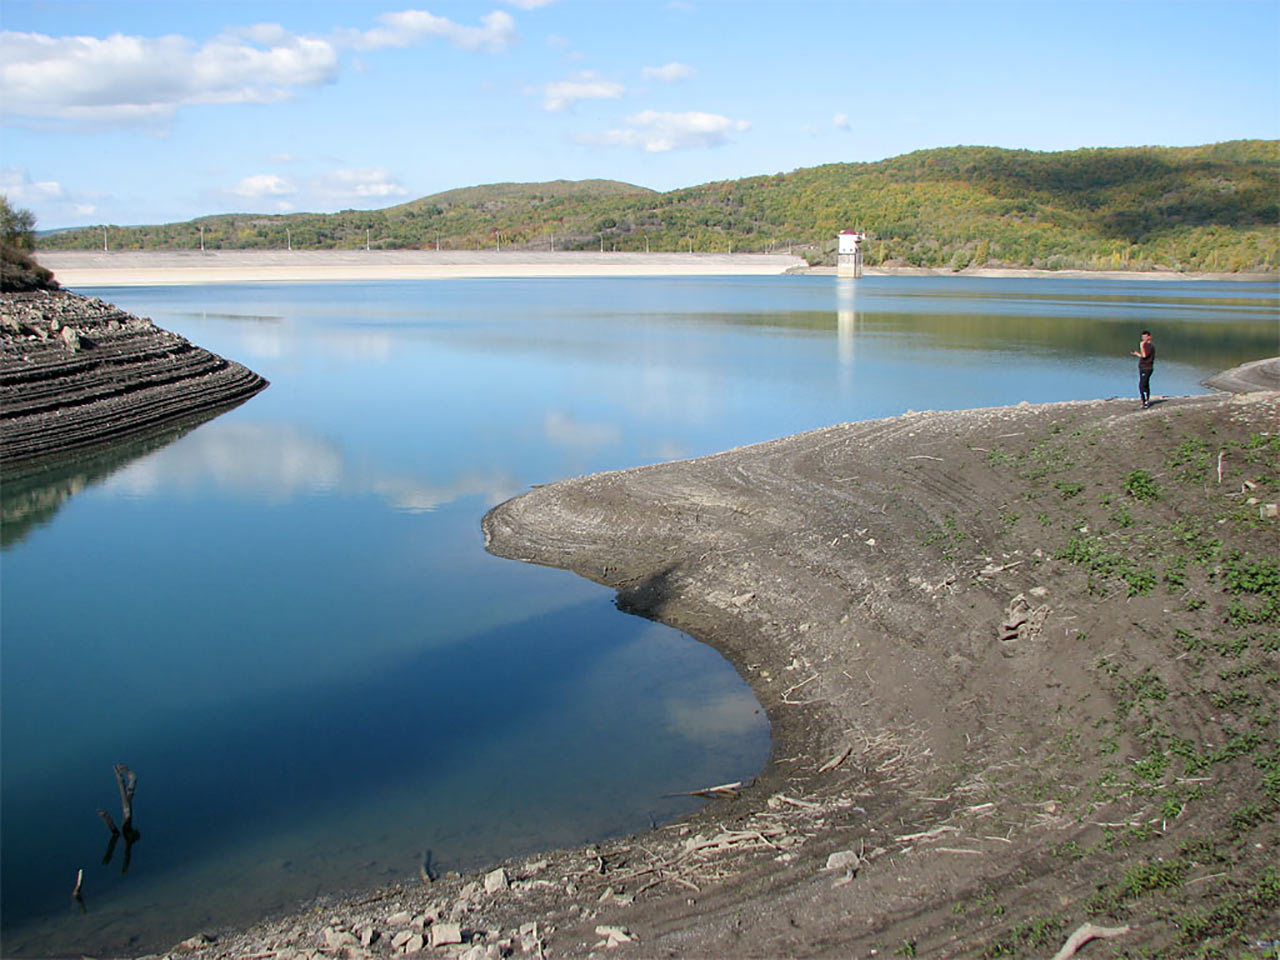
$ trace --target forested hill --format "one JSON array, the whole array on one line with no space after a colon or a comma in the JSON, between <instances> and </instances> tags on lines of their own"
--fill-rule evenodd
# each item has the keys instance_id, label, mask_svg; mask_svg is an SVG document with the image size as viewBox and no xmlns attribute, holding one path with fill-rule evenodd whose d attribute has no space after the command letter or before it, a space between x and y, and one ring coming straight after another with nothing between
<instances>
[{"instance_id":1,"label":"forested hill","mask_svg":"<svg viewBox=\"0 0 1280 960\"><path fill-rule=\"evenodd\" d=\"M981 147L957 147L921 151L874 163L836 164L662 192L610 181L503 184L454 190L382 210L315 214L214 216L180 224L106 229L111 249L198 248L201 225L206 248L354 248L494 248L645 250L764 251L792 248L814 262L833 261L836 234L849 227L868 233L867 262L960 268L972 264L1098 269L1168 268L1195 271L1247 271L1280 269L1280 141L1246 140L1195 147L1106 148L1050 153ZM101 248L102 227L52 234L41 239L45 248Z\"/></svg>"}]
</instances>

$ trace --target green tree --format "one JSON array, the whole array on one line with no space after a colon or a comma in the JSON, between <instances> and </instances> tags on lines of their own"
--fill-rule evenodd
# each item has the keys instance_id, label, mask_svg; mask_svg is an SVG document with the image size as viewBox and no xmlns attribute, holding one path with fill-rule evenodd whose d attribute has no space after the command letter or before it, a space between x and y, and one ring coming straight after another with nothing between
<instances>
[{"instance_id":1,"label":"green tree","mask_svg":"<svg viewBox=\"0 0 1280 960\"><path fill-rule=\"evenodd\" d=\"M0 194L0 292L16 292L59 288L51 271L38 265L31 256L35 243L35 216L31 211L21 208L15 208L10 204L6 195Z\"/></svg>"},{"instance_id":2,"label":"green tree","mask_svg":"<svg viewBox=\"0 0 1280 960\"><path fill-rule=\"evenodd\" d=\"M28 251L35 250L35 216L29 209L12 207L6 195L0 193L0 241L9 246Z\"/></svg>"}]
</instances>

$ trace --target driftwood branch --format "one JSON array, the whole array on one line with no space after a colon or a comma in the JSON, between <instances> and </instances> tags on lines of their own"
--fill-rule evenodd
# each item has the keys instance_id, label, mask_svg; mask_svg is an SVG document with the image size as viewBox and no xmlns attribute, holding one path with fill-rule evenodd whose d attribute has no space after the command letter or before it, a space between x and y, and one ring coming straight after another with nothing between
<instances>
[{"instance_id":1,"label":"driftwood branch","mask_svg":"<svg viewBox=\"0 0 1280 960\"><path fill-rule=\"evenodd\" d=\"M78 869L75 884L71 896L73 901L77 906L83 915L87 910L82 892L84 868Z\"/></svg>"},{"instance_id":2,"label":"driftwood branch","mask_svg":"<svg viewBox=\"0 0 1280 960\"><path fill-rule=\"evenodd\" d=\"M829 772L839 766L849 757L852 752L853 747L851 745L845 747L842 751L831 758L818 769L817 773L824 773Z\"/></svg>"},{"instance_id":3,"label":"driftwood branch","mask_svg":"<svg viewBox=\"0 0 1280 960\"><path fill-rule=\"evenodd\" d=\"M123 859L122 872L127 873L131 860L132 846L141 838L141 834L133 827L133 800L137 782L136 775L124 763L116 763L113 768L120 794L122 813L122 824L118 827L109 813L103 809L96 811L112 834L102 862L104 866L111 862L118 841L123 837L125 844Z\"/></svg>"},{"instance_id":4,"label":"driftwood branch","mask_svg":"<svg viewBox=\"0 0 1280 960\"><path fill-rule=\"evenodd\" d=\"M669 794L668 797L689 796L694 796L715 799L735 796L745 787L741 780L729 783L702 788L678 794Z\"/></svg>"},{"instance_id":5,"label":"driftwood branch","mask_svg":"<svg viewBox=\"0 0 1280 960\"><path fill-rule=\"evenodd\" d=\"M420 865L419 873L423 882L429 884L434 882L437 878L437 873L434 868L433 861L433 851L428 848Z\"/></svg>"},{"instance_id":6,"label":"driftwood branch","mask_svg":"<svg viewBox=\"0 0 1280 960\"><path fill-rule=\"evenodd\" d=\"M1107 928L1090 923L1086 923L1077 928L1051 960L1068 960L1075 955L1080 948L1093 939L1117 937L1131 931L1128 925L1116 928Z\"/></svg>"},{"instance_id":7,"label":"driftwood branch","mask_svg":"<svg viewBox=\"0 0 1280 960\"><path fill-rule=\"evenodd\" d=\"M128 834L132 825L133 815L132 807L134 794L136 787L136 776L124 763L115 763L114 770L120 792L123 822L121 831Z\"/></svg>"},{"instance_id":8,"label":"driftwood branch","mask_svg":"<svg viewBox=\"0 0 1280 960\"><path fill-rule=\"evenodd\" d=\"M104 809L99 809L97 812L102 819L109 830L114 837L118 836L120 832L109 812Z\"/></svg>"}]
</instances>

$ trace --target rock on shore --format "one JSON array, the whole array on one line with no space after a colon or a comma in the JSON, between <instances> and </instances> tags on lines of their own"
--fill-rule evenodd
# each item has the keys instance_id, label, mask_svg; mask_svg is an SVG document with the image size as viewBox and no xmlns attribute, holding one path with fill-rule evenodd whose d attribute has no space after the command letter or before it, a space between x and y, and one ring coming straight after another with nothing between
<instances>
[{"instance_id":1,"label":"rock on shore","mask_svg":"<svg viewBox=\"0 0 1280 960\"><path fill-rule=\"evenodd\" d=\"M48 457L81 451L141 435L242 402L266 387L268 382L251 370L194 345L184 338L100 300L62 291L0 294L0 460L8 473Z\"/></svg>"}]
</instances>

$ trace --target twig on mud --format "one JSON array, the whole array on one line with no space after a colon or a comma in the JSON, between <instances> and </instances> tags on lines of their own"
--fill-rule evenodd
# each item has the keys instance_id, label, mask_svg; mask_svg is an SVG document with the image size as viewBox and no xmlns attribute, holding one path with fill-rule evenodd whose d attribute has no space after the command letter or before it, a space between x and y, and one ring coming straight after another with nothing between
<instances>
[{"instance_id":1,"label":"twig on mud","mask_svg":"<svg viewBox=\"0 0 1280 960\"><path fill-rule=\"evenodd\" d=\"M815 672L812 676L805 680L793 685L785 690L782 695L782 699L785 701L790 694L811 682L819 678L820 674Z\"/></svg>"},{"instance_id":2,"label":"twig on mud","mask_svg":"<svg viewBox=\"0 0 1280 960\"><path fill-rule=\"evenodd\" d=\"M925 839L933 839L945 833L961 833L960 828L953 826L943 825L928 831L894 837L896 842L907 843Z\"/></svg>"},{"instance_id":3,"label":"twig on mud","mask_svg":"<svg viewBox=\"0 0 1280 960\"><path fill-rule=\"evenodd\" d=\"M778 801L778 805L785 803L802 809L811 810L820 810L824 808L822 804L797 799L789 797L783 794L776 794L769 798L770 805L773 806L773 801Z\"/></svg>"},{"instance_id":4,"label":"twig on mud","mask_svg":"<svg viewBox=\"0 0 1280 960\"><path fill-rule=\"evenodd\" d=\"M900 751L897 755L890 759L885 761L876 767L876 772L884 772L894 766L905 758L905 754Z\"/></svg>"},{"instance_id":5,"label":"twig on mud","mask_svg":"<svg viewBox=\"0 0 1280 960\"><path fill-rule=\"evenodd\" d=\"M667 797L695 796L715 799L736 796L744 787L743 782L737 781L729 783L697 789L688 792L663 795Z\"/></svg>"},{"instance_id":6,"label":"twig on mud","mask_svg":"<svg viewBox=\"0 0 1280 960\"><path fill-rule=\"evenodd\" d=\"M853 746L849 745L818 768L817 773L824 773L829 772L839 766L849 757L852 752Z\"/></svg>"},{"instance_id":7,"label":"twig on mud","mask_svg":"<svg viewBox=\"0 0 1280 960\"><path fill-rule=\"evenodd\" d=\"M1097 938L1113 938L1127 933L1131 930L1128 925L1116 928L1110 928L1098 926L1091 923L1084 923L1072 933L1061 949L1053 956L1052 960L1068 960L1075 955L1080 948L1090 941Z\"/></svg>"},{"instance_id":8,"label":"twig on mud","mask_svg":"<svg viewBox=\"0 0 1280 960\"><path fill-rule=\"evenodd\" d=\"M1187 881L1185 885L1191 885L1191 884L1208 880L1229 876L1228 872L1218 872L1220 873L1211 874L1203 876Z\"/></svg>"},{"instance_id":9,"label":"twig on mud","mask_svg":"<svg viewBox=\"0 0 1280 960\"><path fill-rule=\"evenodd\" d=\"M1020 560L1001 565L996 565L992 564L984 567L979 571L979 576L990 576L999 573L1017 566L1025 561Z\"/></svg>"},{"instance_id":10,"label":"twig on mud","mask_svg":"<svg viewBox=\"0 0 1280 960\"><path fill-rule=\"evenodd\" d=\"M924 459L940 462L944 462L943 458L926 455L915 455L905 458L909 460Z\"/></svg>"},{"instance_id":11,"label":"twig on mud","mask_svg":"<svg viewBox=\"0 0 1280 960\"><path fill-rule=\"evenodd\" d=\"M659 884L667 882L677 883L687 887L697 893L700 893L700 889L696 884L677 876L664 877L656 878L638 889L636 892L636 896Z\"/></svg>"},{"instance_id":12,"label":"twig on mud","mask_svg":"<svg viewBox=\"0 0 1280 960\"><path fill-rule=\"evenodd\" d=\"M761 845L776 849L781 849L766 837L763 830L752 830L736 831L724 830L715 837L708 839L693 838L686 844L686 848L677 859L682 859L696 853L715 852L737 849L747 850L752 849L759 849ZM771 828L767 831L774 835L783 835L781 828Z\"/></svg>"},{"instance_id":13,"label":"twig on mud","mask_svg":"<svg viewBox=\"0 0 1280 960\"><path fill-rule=\"evenodd\" d=\"M971 855L983 855L983 851L963 848L937 847L939 848L932 848L940 852Z\"/></svg>"}]
</instances>

